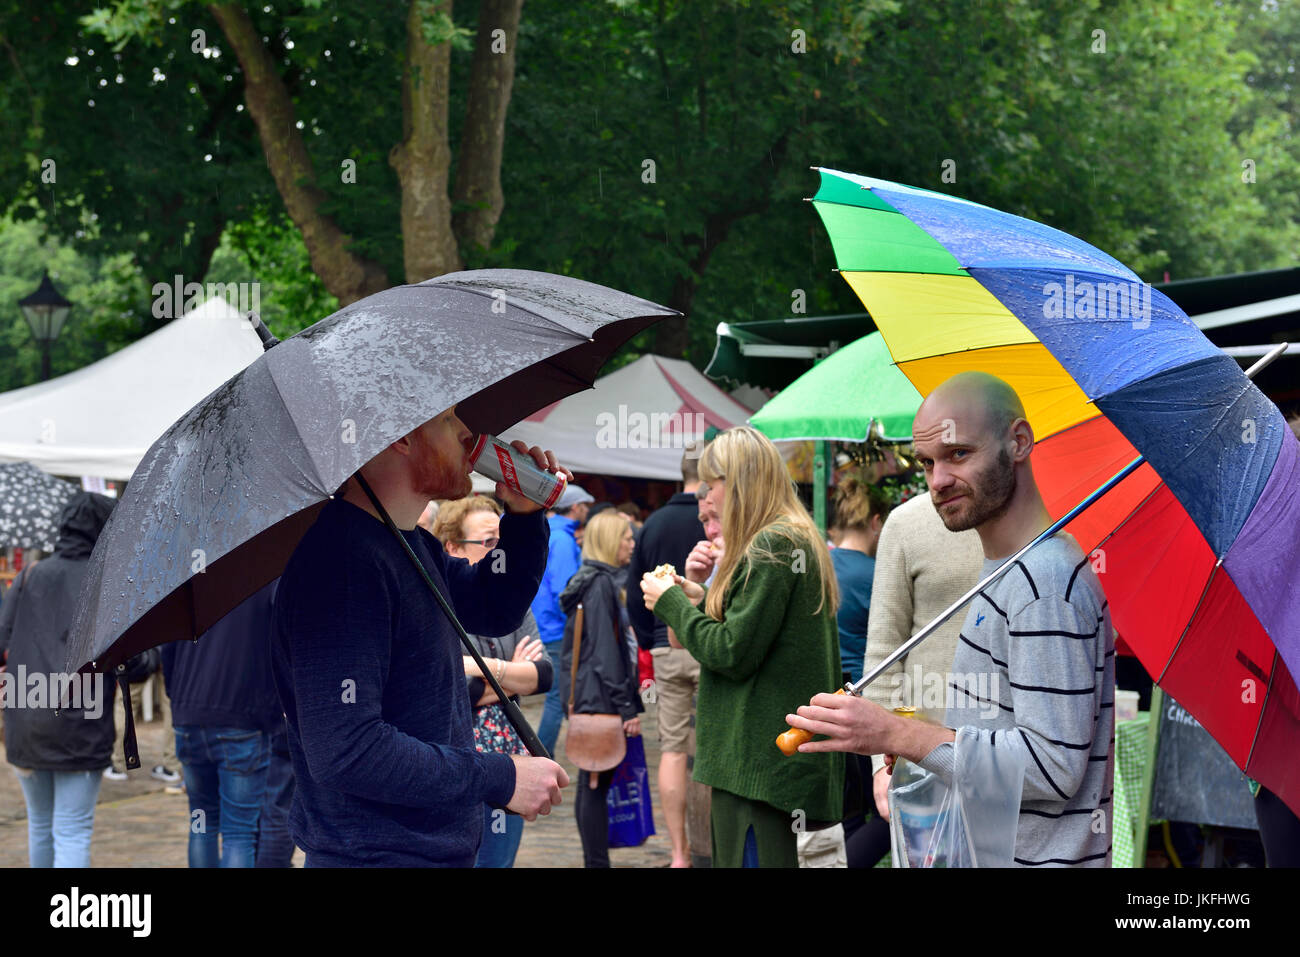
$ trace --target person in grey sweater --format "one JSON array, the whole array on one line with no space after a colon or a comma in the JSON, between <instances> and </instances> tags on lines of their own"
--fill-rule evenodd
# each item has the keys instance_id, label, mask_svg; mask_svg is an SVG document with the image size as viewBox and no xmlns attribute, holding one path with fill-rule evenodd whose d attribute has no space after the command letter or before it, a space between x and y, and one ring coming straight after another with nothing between
<instances>
[{"instance_id":1,"label":"person in grey sweater","mask_svg":"<svg viewBox=\"0 0 1300 957\"><path fill-rule=\"evenodd\" d=\"M899 755L951 782L955 765L954 728L972 728L980 746L1023 754L1026 765L1013 859L1019 866L1109 866L1111 848L1114 704L1114 641L1106 599L1089 562L1070 535L1059 534L1034 549L970 603L959 638L943 726L901 718L870 701L852 696L818 695L788 719L792 725L828 738L801 745L800 750ZM924 400L914 422L914 444L940 517L950 532L976 528L983 546L985 575L1052 525L1029 465L1035 439L1018 396L1004 381L983 373L966 371L941 384Z\"/></svg>"}]
</instances>

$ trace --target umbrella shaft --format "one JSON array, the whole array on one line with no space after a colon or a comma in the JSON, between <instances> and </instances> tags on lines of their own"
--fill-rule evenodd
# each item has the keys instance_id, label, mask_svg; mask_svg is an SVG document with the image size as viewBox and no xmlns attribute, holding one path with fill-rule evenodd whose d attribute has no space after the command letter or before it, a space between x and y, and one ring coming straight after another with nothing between
<instances>
[{"instance_id":1,"label":"umbrella shaft","mask_svg":"<svg viewBox=\"0 0 1300 957\"><path fill-rule=\"evenodd\" d=\"M981 591L999 578L1032 548L1054 535L1108 491L1143 464L1146 460L1144 456L1138 456L1047 529L1019 550L907 641L898 647L894 652L857 682L845 685L849 693L858 695L887 669L930 635Z\"/></svg>"},{"instance_id":2,"label":"umbrella shaft","mask_svg":"<svg viewBox=\"0 0 1300 957\"><path fill-rule=\"evenodd\" d=\"M394 535L432 593L460 638L463 645L477 665L483 678L497 695L499 703L530 754L536 757L552 757L526 720L517 705L502 688L484 661L476 646L460 623L448 601L434 583L427 571L359 471L355 477L386 525Z\"/></svg>"}]
</instances>

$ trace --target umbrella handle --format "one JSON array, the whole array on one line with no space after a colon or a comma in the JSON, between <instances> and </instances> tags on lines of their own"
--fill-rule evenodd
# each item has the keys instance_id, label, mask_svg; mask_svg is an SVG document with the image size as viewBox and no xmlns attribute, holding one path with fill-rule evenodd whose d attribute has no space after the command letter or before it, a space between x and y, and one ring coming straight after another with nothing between
<instances>
[{"instance_id":1,"label":"umbrella handle","mask_svg":"<svg viewBox=\"0 0 1300 957\"><path fill-rule=\"evenodd\" d=\"M815 736L813 732L792 727L776 737L776 745L785 756L792 756L797 752L800 745L811 741ZM847 693L845 689L841 688L834 693L842 695Z\"/></svg>"}]
</instances>

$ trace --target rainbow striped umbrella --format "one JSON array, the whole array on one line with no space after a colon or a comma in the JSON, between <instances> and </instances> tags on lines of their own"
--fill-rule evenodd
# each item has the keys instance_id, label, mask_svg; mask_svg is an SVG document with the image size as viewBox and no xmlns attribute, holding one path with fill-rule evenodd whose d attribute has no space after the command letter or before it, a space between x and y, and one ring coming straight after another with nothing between
<instances>
[{"instance_id":1,"label":"rainbow striped umbrella","mask_svg":"<svg viewBox=\"0 0 1300 957\"><path fill-rule=\"evenodd\" d=\"M923 395L959 371L980 370L1005 379L1020 394L1037 441L1031 462L1047 507L1056 519L1141 453L1146 463L1066 527L1093 562L1110 603L1113 625L1156 681L1198 719L1241 768L1300 811L1300 698L1292 676L1300 673L1300 447L1277 408L1243 375L1235 360L1213 345L1175 304L1115 259L1058 230L961 199L876 179L821 168L821 186L813 201L830 235L839 269L871 314L897 365Z\"/></svg>"}]
</instances>

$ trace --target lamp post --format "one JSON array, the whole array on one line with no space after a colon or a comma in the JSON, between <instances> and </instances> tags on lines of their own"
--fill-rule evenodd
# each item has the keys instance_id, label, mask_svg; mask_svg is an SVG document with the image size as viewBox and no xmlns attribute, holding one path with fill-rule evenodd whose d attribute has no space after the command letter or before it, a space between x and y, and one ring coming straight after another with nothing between
<instances>
[{"instance_id":1,"label":"lamp post","mask_svg":"<svg viewBox=\"0 0 1300 957\"><path fill-rule=\"evenodd\" d=\"M50 376L50 352L52 344L58 337L73 304L64 298L54 286L46 270L37 290L18 303L41 350L41 381L49 380Z\"/></svg>"}]
</instances>

